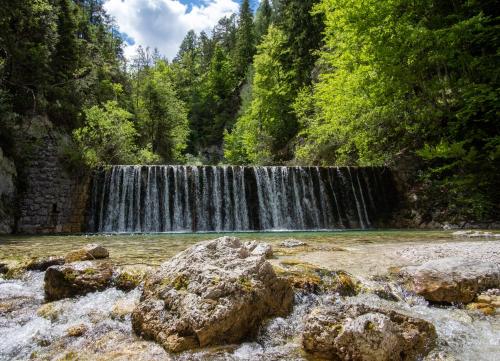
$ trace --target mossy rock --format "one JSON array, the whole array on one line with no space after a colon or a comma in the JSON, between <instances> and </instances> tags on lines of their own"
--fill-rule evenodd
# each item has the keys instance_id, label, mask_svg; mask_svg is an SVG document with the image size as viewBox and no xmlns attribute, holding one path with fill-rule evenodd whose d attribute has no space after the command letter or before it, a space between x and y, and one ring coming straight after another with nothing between
<instances>
[{"instance_id":1,"label":"mossy rock","mask_svg":"<svg viewBox=\"0 0 500 361\"><path fill-rule=\"evenodd\" d=\"M275 267L275 271L287 280L295 289L304 290L308 292L319 293L336 293L342 296L353 296L359 293L361 289L361 283L351 275L343 271L333 271L314 266L314 265L300 261L300 260L289 259L280 262L283 267Z\"/></svg>"},{"instance_id":2,"label":"mossy rock","mask_svg":"<svg viewBox=\"0 0 500 361\"><path fill-rule=\"evenodd\" d=\"M473 303L469 303L466 307L466 309L471 310L475 310L479 311L485 315L490 316L494 316L496 313L496 308L490 304L488 303L475 302Z\"/></svg>"},{"instance_id":3,"label":"mossy rock","mask_svg":"<svg viewBox=\"0 0 500 361\"><path fill-rule=\"evenodd\" d=\"M59 317L61 312L59 308L55 304L51 302L52 303L47 303L42 305L37 311L37 315L40 317L47 319L51 321L57 321Z\"/></svg>"},{"instance_id":4,"label":"mossy rock","mask_svg":"<svg viewBox=\"0 0 500 361\"><path fill-rule=\"evenodd\" d=\"M48 268L45 274L44 283L44 287L46 300L51 301L72 297L80 295L84 295L91 292L100 291L112 286L113 270L110 264L102 264L96 265L90 262L79 262L61 266L53 266Z\"/></svg>"}]
</instances>

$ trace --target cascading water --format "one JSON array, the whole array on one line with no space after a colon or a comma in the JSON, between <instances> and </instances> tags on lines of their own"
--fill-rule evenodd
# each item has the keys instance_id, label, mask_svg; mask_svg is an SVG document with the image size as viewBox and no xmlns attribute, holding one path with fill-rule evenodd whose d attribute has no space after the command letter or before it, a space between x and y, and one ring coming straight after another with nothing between
<instances>
[{"instance_id":1,"label":"cascading water","mask_svg":"<svg viewBox=\"0 0 500 361\"><path fill-rule=\"evenodd\" d=\"M391 172L385 168L323 167L269 167L209 166L115 166L96 174L93 181L88 227L90 232L161 232L196 231L296 230L360 228L368 228L389 214L396 200L395 189Z\"/></svg>"}]
</instances>

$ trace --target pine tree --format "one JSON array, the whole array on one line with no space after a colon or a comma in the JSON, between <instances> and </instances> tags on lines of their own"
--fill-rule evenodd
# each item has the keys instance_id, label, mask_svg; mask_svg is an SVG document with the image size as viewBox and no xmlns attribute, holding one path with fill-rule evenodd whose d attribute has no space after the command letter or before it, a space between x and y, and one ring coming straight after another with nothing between
<instances>
[{"instance_id":1,"label":"pine tree","mask_svg":"<svg viewBox=\"0 0 500 361\"><path fill-rule=\"evenodd\" d=\"M314 6L321 1L318 0L280 0L279 11L277 11L276 23L283 30L287 37L287 45L290 50L288 57L283 60L286 67L295 73L297 85L299 87L310 83L312 79L312 72L318 57L317 52L321 47L323 40L323 35L324 23L322 15L317 13L312 13Z\"/></svg>"},{"instance_id":2,"label":"pine tree","mask_svg":"<svg viewBox=\"0 0 500 361\"><path fill-rule=\"evenodd\" d=\"M255 34L256 42L259 43L262 37L267 33L268 29L272 22L273 10L268 0L263 0L260 5L256 13L255 24Z\"/></svg>"},{"instance_id":3,"label":"pine tree","mask_svg":"<svg viewBox=\"0 0 500 361\"><path fill-rule=\"evenodd\" d=\"M243 0L240 10L236 38L235 55L234 59L236 73L239 77L243 77L245 74L250 63L251 64L255 51L255 39L253 19L253 15L249 4L249 0Z\"/></svg>"}]
</instances>

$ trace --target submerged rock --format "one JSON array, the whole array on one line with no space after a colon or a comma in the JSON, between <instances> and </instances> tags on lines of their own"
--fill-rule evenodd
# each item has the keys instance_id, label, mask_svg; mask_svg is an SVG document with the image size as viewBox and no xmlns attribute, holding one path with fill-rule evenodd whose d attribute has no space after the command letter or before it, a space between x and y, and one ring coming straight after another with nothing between
<instances>
[{"instance_id":1,"label":"submerged rock","mask_svg":"<svg viewBox=\"0 0 500 361\"><path fill-rule=\"evenodd\" d=\"M477 294L487 289L500 287L500 264L489 262L480 262L463 258L445 258L441 259L429 261L419 266L412 266L401 268L399 274L403 279L406 285L410 290L432 302L457 303L468 303L474 300Z\"/></svg>"},{"instance_id":2,"label":"submerged rock","mask_svg":"<svg viewBox=\"0 0 500 361\"><path fill-rule=\"evenodd\" d=\"M50 302L44 304L38 308L37 312L36 312L38 316L49 320L52 321L57 321L59 318L61 314L61 307L54 302Z\"/></svg>"},{"instance_id":3,"label":"submerged rock","mask_svg":"<svg viewBox=\"0 0 500 361\"><path fill-rule=\"evenodd\" d=\"M62 257L56 257L50 256L52 257L36 258L35 258L29 261L26 267L27 271L44 271L51 266L62 265L65 263L65 259Z\"/></svg>"},{"instance_id":4,"label":"submerged rock","mask_svg":"<svg viewBox=\"0 0 500 361\"><path fill-rule=\"evenodd\" d=\"M72 262L100 259L109 258L109 251L101 245L95 244L88 244L81 249L68 253L65 257L65 262L69 263Z\"/></svg>"},{"instance_id":5,"label":"submerged rock","mask_svg":"<svg viewBox=\"0 0 500 361\"><path fill-rule=\"evenodd\" d=\"M135 299L129 300L131 299L124 299L122 300L118 300L113 306L111 313L111 318L117 320L124 320L127 316L131 315L138 303Z\"/></svg>"},{"instance_id":6,"label":"submerged rock","mask_svg":"<svg viewBox=\"0 0 500 361\"><path fill-rule=\"evenodd\" d=\"M87 332L88 329L86 325L84 324L80 324L68 328L66 331L67 336L74 337L79 337L83 335Z\"/></svg>"},{"instance_id":7,"label":"submerged rock","mask_svg":"<svg viewBox=\"0 0 500 361\"><path fill-rule=\"evenodd\" d=\"M332 304L316 308L307 316L302 336L303 347L308 352L318 356L333 360L392 361L416 360L425 355L434 347L437 335L434 326L426 321L393 311L369 306L364 304Z\"/></svg>"},{"instance_id":8,"label":"submerged rock","mask_svg":"<svg viewBox=\"0 0 500 361\"><path fill-rule=\"evenodd\" d=\"M488 316L492 316L500 312L500 290L496 289L491 289L479 295L473 302L468 304L466 308L470 310L477 310Z\"/></svg>"},{"instance_id":9,"label":"submerged rock","mask_svg":"<svg viewBox=\"0 0 500 361\"><path fill-rule=\"evenodd\" d=\"M264 319L273 316L283 316L289 313L293 299L293 291L286 281L277 277L270 263L266 261L266 255L270 252L260 252L264 247L250 247L234 237L224 237L214 240L200 243L184 251L162 265L158 271L148 277L145 283L141 301L132 314L132 323L134 331L138 334L158 342L167 350L175 352L205 346L239 342L246 337L254 334Z\"/></svg>"},{"instance_id":10,"label":"submerged rock","mask_svg":"<svg viewBox=\"0 0 500 361\"><path fill-rule=\"evenodd\" d=\"M455 237L479 238L498 238L500 237L500 233L496 233L484 231L472 230L463 230L461 231L457 231L452 234Z\"/></svg>"},{"instance_id":11,"label":"submerged rock","mask_svg":"<svg viewBox=\"0 0 500 361\"><path fill-rule=\"evenodd\" d=\"M286 248L291 248L307 246L307 243L303 242L299 240L293 239L287 239L280 243L280 246Z\"/></svg>"},{"instance_id":12,"label":"submerged rock","mask_svg":"<svg viewBox=\"0 0 500 361\"><path fill-rule=\"evenodd\" d=\"M88 262L77 262L60 266L53 266L48 268L45 274L44 283L45 297L47 301L52 301L86 294L90 292L101 291L112 285L113 271L112 266L105 264L98 265Z\"/></svg>"}]
</instances>

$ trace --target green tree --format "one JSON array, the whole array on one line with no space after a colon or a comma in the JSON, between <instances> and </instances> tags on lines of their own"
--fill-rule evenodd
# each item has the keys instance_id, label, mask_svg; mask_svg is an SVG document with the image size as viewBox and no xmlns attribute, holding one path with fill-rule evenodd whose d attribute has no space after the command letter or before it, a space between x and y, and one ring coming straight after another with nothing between
<instances>
[{"instance_id":1,"label":"green tree","mask_svg":"<svg viewBox=\"0 0 500 361\"><path fill-rule=\"evenodd\" d=\"M253 56L255 53L255 35L253 19L253 15L249 4L249 0L243 0L240 9L237 32L236 33L236 38L234 62L236 71L236 73L239 77L243 77L252 61Z\"/></svg>"},{"instance_id":2,"label":"green tree","mask_svg":"<svg viewBox=\"0 0 500 361\"><path fill-rule=\"evenodd\" d=\"M0 8L0 57L3 61L4 65L0 75L1 87L10 95L9 99L12 103L12 110L20 114L38 114L39 110L45 107L45 96L50 80L50 70L49 65L54 46L57 42L57 14L51 2L47 0L2 1Z\"/></svg>"},{"instance_id":3,"label":"green tree","mask_svg":"<svg viewBox=\"0 0 500 361\"><path fill-rule=\"evenodd\" d=\"M75 123L82 104L82 96L78 93L76 80L80 64L79 59L82 54L80 52L80 45L77 39L77 21L75 17L77 9L73 1L67 0L60 0L56 2L58 7L57 16L57 29L58 39L51 57L51 61L50 65L52 76L51 82L47 96L48 111L52 121L59 124L67 124L71 126Z\"/></svg>"},{"instance_id":4,"label":"green tree","mask_svg":"<svg viewBox=\"0 0 500 361\"><path fill-rule=\"evenodd\" d=\"M183 159L183 151L185 150L189 131L188 125L187 112L184 104L178 97L171 81L170 69L167 63L159 59L151 69L147 70L143 86L139 91L139 95L140 101L137 109L138 121L141 137L145 143L145 147L159 156L161 161L165 163L170 163L181 162Z\"/></svg>"},{"instance_id":5,"label":"green tree","mask_svg":"<svg viewBox=\"0 0 500 361\"><path fill-rule=\"evenodd\" d=\"M113 164L134 164L137 160L136 156L137 150L135 143L137 132L131 120L132 114L121 108L114 101L106 102L103 107L95 106L88 108L84 110L85 118L84 126L73 131L73 138L86 165L92 168Z\"/></svg>"},{"instance_id":6,"label":"green tree","mask_svg":"<svg viewBox=\"0 0 500 361\"><path fill-rule=\"evenodd\" d=\"M273 10L268 0L263 0L260 4L257 10L255 18L255 33L256 43L258 44L264 35L267 33L268 29L272 22Z\"/></svg>"},{"instance_id":7,"label":"green tree","mask_svg":"<svg viewBox=\"0 0 500 361\"><path fill-rule=\"evenodd\" d=\"M290 108L293 98L292 84L293 74L284 69L280 60L287 55L286 40L285 34L278 28L271 26L267 34L259 46L254 61L254 74L252 88L252 100L248 109L238 120L232 132L225 135L225 156L227 161L234 163L269 164L283 161L290 158L290 142L297 130L297 124Z\"/></svg>"},{"instance_id":8,"label":"green tree","mask_svg":"<svg viewBox=\"0 0 500 361\"><path fill-rule=\"evenodd\" d=\"M500 109L499 90L499 39L496 35L498 27L498 15L489 1L455 2L453 7L439 1L418 1L410 3L403 0L369 1L347 0L324 0L318 8L326 18L326 46L320 57L325 69L316 87L314 95L319 114L312 119L307 131L307 140L297 153L298 158L307 163L316 162L327 164L393 165L419 174L421 208L428 210L444 210L445 219L493 219L498 216L499 181L497 176L499 167L499 127L497 119Z\"/></svg>"},{"instance_id":9,"label":"green tree","mask_svg":"<svg viewBox=\"0 0 500 361\"><path fill-rule=\"evenodd\" d=\"M203 89L203 95L204 103L207 108L206 113L207 118L202 129L204 136L204 145L207 146L215 144L221 144L223 139L223 131L231 122L233 118L234 110L236 106L233 104L236 85L236 79L231 61L229 57L220 46L216 45L214 53Z\"/></svg>"},{"instance_id":10,"label":"green tree","mask_svg":"<svg viewBox=\"0 0 500 361\"><path fill-rule=\"evenodd\" d=\"M322 13L313 12L313 7L321 1L319 0L280 0L280 9L277 13L276 23L283 31L287 37L287 46L289 50L287 58L283 59L284 66L295 74L296 87L300 87L304 85L309 85L313 79L313 71L318 56L318 52L323 43L323 38L324 22Z\"/></svg>"}]
</instances>

